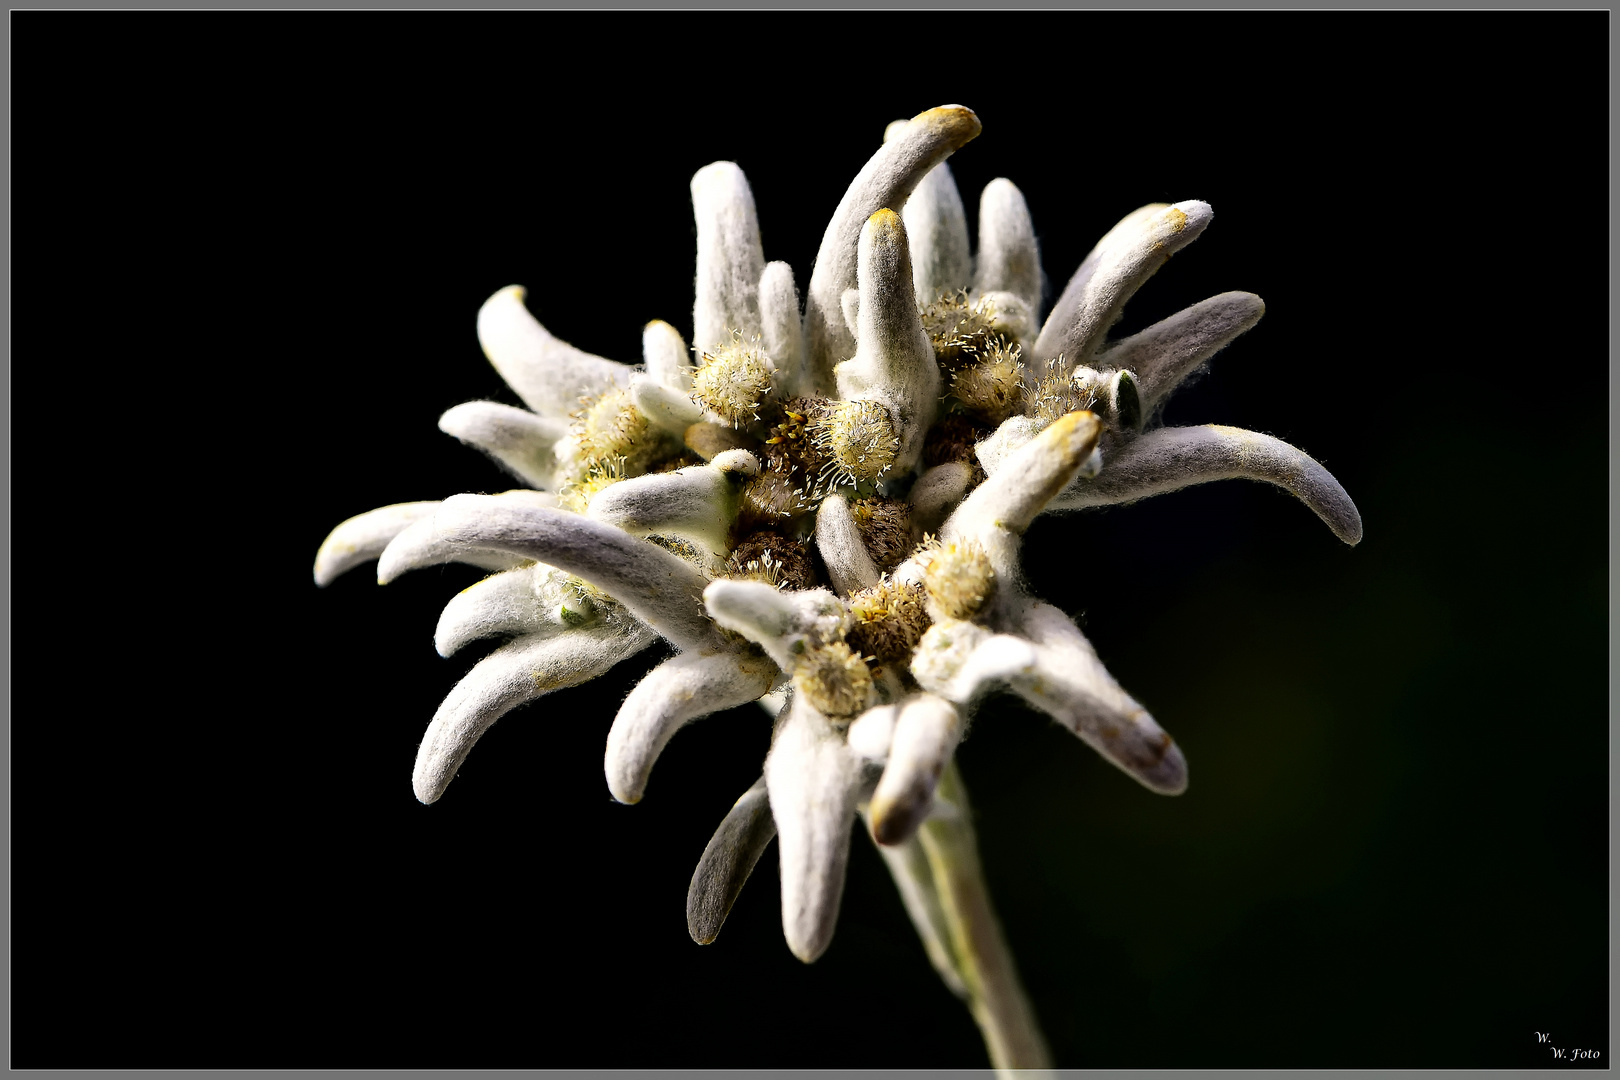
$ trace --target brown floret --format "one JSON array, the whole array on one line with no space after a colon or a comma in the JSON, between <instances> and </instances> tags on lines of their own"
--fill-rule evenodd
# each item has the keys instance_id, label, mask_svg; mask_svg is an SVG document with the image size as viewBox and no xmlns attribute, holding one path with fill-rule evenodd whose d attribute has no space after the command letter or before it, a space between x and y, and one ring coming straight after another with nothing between
<instances>
[{"instance_id":1,"label":"brown floret","mask_svg":"<svg viewBox=\"0 0 1620 1080\"><path fill-rule=\"evenodd\" d=\"M849 508L868 552L881 570L891 569L902 561L913 547L909 505L901 499L876 497L855 500Z\"/></svg>"},{"instance_id":2,"label":"brown floret","mask_svg":"<svg viewBox=\"0 0 1620 1080\"><path fill-rule=\"evenodd\" d=\"M764 581L782 588L795 589L813 589L817 583L813 561L807 544L768 530L759 530L749 535L735 547L727 562L727 576Z\"/></svg>"},{"instance_id":3,"label":"brown floret","mask_svg":"<svg viewBox=\"0 0 1620 1080\"><path fill-rule=\"evenodd\" d=\"M805 478L799 472L786 473L769 465L750 480L744 488L738 517L733 529L733 536L743 537L760 530L793 532L791 521L813 511L814 507L809 495Z\"/></svg>"},{"instance_id":4,"label":"brown floret","mask_svg":"<svg viewBox=\"0 0 1620 1080\"><path fill-rule=\"evenodd\" d=\"M821 451L815 444L812 430L817 421L825 417L832 403L824 398L798 397L782 402L780 420L771 427L763 449L766 468L785 476L795 476L808 485L827 463Z\"/></svg>"},{"instance_id":5,"label":"brown floret","mask_svg":"<svg viewBox=\"0 0 1620 1080\"><path fill-rule=\"evenodd\" d=\"M974 452L975 445L992 435L992 428L962 414L952 414L943 418L931 428L926 438L923 454L924 464L930 467L948 462L959 461L970 465L975 473L970 484L976 485L986 477Z\"/></svg>"},{"instance_id":6,"label":"brown floret","mask_svg":"<svg viewBox=\"0 0 1620 1080\"><path fill-rule=\"evenodd\" d=\"M954 398L964 411L993 425L999 424L1023 405L1025 368L1020 358L1020 346L1007 347L1002 338L996 337L972 363L964 364L950 375L947 390L948 396Z\"/></svg>"},{"instance_id":7,"label":"brown floret","mask_svg":"<svg viewBox=\"0 0 1620 1080\"><path fill-rule=\"evenodd\" d=\"M920 588L885 578L877 586L856 592L849 597L852 624L846 639L862 654L874 656L880 661L899 660L910 655L930 622L923 606L923 592Z\"/></svg>"},{"instance_id":8,"label":"brown floret","mask_svg":"<svg viewBox=\"0 0 1620 1080\"><path fill-rule=\"evenodd\" d=\"M1049 423L1072 411L1090 409L1098 404L1097 381L1086 377L1090 369L1082 369L1073 373L1067 372L1062 354L1047 362L1045 373L1029 387L1026 397L1025 414L1035 419Z\"/></svg>"},{"instance_id":9,"label":"brown floret","mask_svg":"<svg viewBox=\"0 0 1620 1080\"><path fill-rule=\"evenodd\" d=\"M983 299L970 303L965 288L942 296L920 310L921 321L933 347L937 363L947 375L959 367L973 362L989 348L996 331L994 323L994 307Z\"/></svg>"}]
</instances>

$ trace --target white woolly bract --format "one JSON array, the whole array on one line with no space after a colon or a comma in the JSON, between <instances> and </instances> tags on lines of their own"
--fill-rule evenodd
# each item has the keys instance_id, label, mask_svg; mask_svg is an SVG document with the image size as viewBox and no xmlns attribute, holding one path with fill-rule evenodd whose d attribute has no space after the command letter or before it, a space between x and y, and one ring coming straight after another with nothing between
<instances>
[{"instance_id":1,"label":"white woolly bract","mask_svg":"<svg viewBox=\"0 0 1620 1080\"><path fill-rule=\"evenodd\" d=\"M377 584L386 585L408 572L449 563L459 563L491 571L503 571L523 564L527 559L492 547L447 544L437 538L431 518L408 527L387 546L379 557L377 568Z\"/></svg>"},{"instance_id":2,"label":"white woolly bract","mask_svg":"<svg viewBox=\"0 0 1620 1080\"><path fill-rule=\"evenodd\" d=\"M708 464L624 480L596 494L588 504L588 517L638 536L671 535L689 539L707 553L723 553L729 548L728 536L740 506L742 485L760 471L757 459L745 450L724 451Z\"/></svg>"},{"instance_id":3,"label":"white woolly bract","mask_svg":"<svg viewBox=\"0 0 1620 1080\"><path fill-rule=\"evenodd\" d=\"M555 337L530 314L524 304L525 290L516 284L497 291L480 309L477 322L478 338L487 358L504 380L532 410L543 416L558 419L566 418L576 407L579 399L627 385L631 372L630 367L582 351Z\"/></svg>"},{"instance_id":4,"label":"white woolly bract","mask_svg":"<svg viewBox=\"0 0 1620 1080\"><path fill-rule=\"evenodd\" d=\"M851 723L847 732L846 743L851 751L868 762L881 765L887 760L899 713L899 704L878 705L863 712Z\"/></svg>"},{"instance_id":5,"label":"white woolly bract","mask_svg":"<svg viewBox=\"0 0 1620 1080\"><path fill-rule=\"evenodd\" d=\"M919 685L965 708L996 687L1005 686L1070 729L1110 761L1154 791L1175 795L1186 787L1185 761L1172 741L1145 710L1113 681L1084 637L1065 615L1046 604L1026 604L1012 634L995 634L985 628L962 622L938 623L922 636L910 668Z\"/></svg>"},{"instance_id":6,"label":"white woolly bract","mask_svg":"<svg viewBox=\"0 0 1620 1080\"><path fill-rule=\"evenodd\" d=\"M723 820L705 848L692 877L687 897L687 919L690 936L699 944L709 944L715 939L731 907L766 847L777 834L763 775L736 803Z\"/></svg>"},{"instance_id":7,"label":"white woolly bract","mask_svg":"<svg viewBox=\"0 0 1620 1080\"><path fill-rule=\"evenodd\" d=\"M677 392L683 397L689 393L691 376L693 371L692 357L679 331L668 323L661 320L653 320L644 325L642 339L643 359L647 376L660 384Z\"/></svg>"},{"instance_id":8,"label":"white woolly bract","mask_svg":"<svg viewBox=\"0 0 1620 1080\"><path fill-rule=\"evenodd\" d=\"M1053 606L1037 602L1028 609L1020 629L1036 647L1034 671L1018 671L1008 681L1013 690L1079 735L1083 741L1150 789L1162 794L1180 794L1187 787L1186 762L1179 748L1151 715L1112 678L1087 640L1069 618Z\"/></svg>"},{"instance_id":9,"label":"white woolly bract","mask_svg":"<svg viewBox=\"0 0 1620 1080\"><path fill-rule=\"evenodd\" d=\"M518 478L534 488L551 489L556 486L556 460L553 447L568 431L567 423L495 402L475 401L454 407L443 414L439 421L440 430L486 453Z\"/></svg>"},{"instance_id":10,"label":"white woolly bract","mask_svg":"<svg viewBox=\"0 0 1620 1080\"><path fill-rule=\"evenodd\" d=\"M1258 323L1266 308L1260 297L1248 292L1227 292L1197 303L1133 335L1110 344L1097 358L1098 366L1135 371L1144 409L1150 413L1183 381L1214 354Z\"/></svg>"},{"instance_id":11,"label":"white woolly bract","mask_svg":"<svg viewBox=\"0 0 1620 1080\"><path fill-rule=\"evenodd\" d=\"M1094 414L1079 411L1058 420L1008 457L1000 469L971 493L941 527L941 540L948 542L967 538L980 544L988 554L1001 586L997 605L1003 609L1021 575L1016 555L1024 532L1052 498L1072 480L1096 445L1101 429Z\"/></svg>"},{"instance_id":12,"label":"white woolly bract","mask_svg":"<svg viewBox=\"0 0 1620 1080\"><path fill-rule=\"evenodd\" d=\"M804 335L812 389L823 394L834 388L832 368L838 360L855 354L855 334L845 329L840 300L845 289L856 287L858 250L862 230L870 216L881 209L900 210L921 179L937 164L980 133L981 125L972 110L951 104L919 114L898 131L869 159L843 196L823 236L805 298Z\"/></svg>"},{"instance_id":13,"label":"white woolly bract","mask_svg":"<svg viewBox=\"0 0 1620 1080\"><path fill-rule=\"evenodd\" d=\"M760 645L786 671L791 672L798 658L810 648L825 642L841 639L848 624L847 610L840 600L825 589L782 591L761 582L721 579L708 585L703 594L704 604L716 623Z\"/></svg>"},{"instance_id":14,"label":"white woolly bract","mask_svg":"<svg viewBox=\"0 0 1620 1080\"><path fill-rule=\"evenodd\" d=\"M436 500L388 505L347 519L331 531L318 550L313 569L314 583L323 588L349 569L379 556L393 539L412 524L430 516L440 504Z\"/></svg>"},{"instance_id":15,"label":"white woolly bract","mask_svg":"<svg viewBox=\"0 0 1620 1080\"><path fill-rule=\"evenodd\" d=\"M858 336L860 296L860 289L852 287L844 290L840 298L840 307L844 320L845 327L852 340Z\"/></svg>"},{"instance_id":16,"label":"white woolly bract","mask_svg":"<svg viewBox=\"0 0 1620 1080\"><path fill-rule=\"evenodd\" d=\"M1258 480L1284 488L1311 508L1343 542L1353 545L1360 542L1363 528L1358 510L1338 481L1315 460L1285 442L1263 434L1225 426L1207 426L1161 429L1148 433L1110 454L1102 471L1093 479L1073 482L1052 500L1052 509L1068 509L1124 503L1210 481L1239 478Z\"/></svg>"},{"instance_id":17,"label":"white woolly bract","mask_svg":"<svg viewBox=\"0 0 1620 1080\"><path fill-rule=\"evenodd\" d=\"M846 746L841 732L797 693L778 723L764 770L771 810L778 830L783 930L792 953L806 963L816 960L830 943L837 919L861 779L860 761Z\"/></svg>"},{"instance_id":18,"label":"white woolly bract","mask_svg":"<svg viewBox=\"0 0 1620 1080\"><path fill-rule=\"evenodd\" d=\"M537 634L542 635L562 632L568 625L551 616L555 605L542 595L541 585L555 571L542 564L533 564L498 573L464 590L451 599L441 614L435 634L435 646L440 656L448 657L472 641L499 635Z\"/></svg>"},{"instance_id":19,"label":"white woolly bract","mask_svg":"<svg viewBox=\"0 0 1620 1080\"><path fill-rule=\"evenodd\" d=\"M1012 416L1002 422L990 436L975 446L975 455L987 474L992 476L999 472L1008 458L1035 438L1046 426L1045 422L1031 416Z\"/></svg>"},{"instance_id":20,"label":"white woolly bract","mask_svg":"<svg viewBox=\"0 0 1620 1080\"><path fill-rule=\"evenodd\" d=\"M629 385L630 397L635 406L653 425L670 434L679 437L692 425L702 420L704 411L692 401L689 388L676 389L648 375L633 377Z\"/></svg>"},{"instance_id":21,"label":"white woolly bract","mask_svg":"<svg viewBox=\"0 0 1620 1080\"><path fill-rule=\"evenodd\" d=\"M720 161L704 167L693 176L690 187L697 230L696 293L694 308L694 345L700 354L712 352L727 343L733 329L750 339L760 334L759 283L765 267L753 194L743 173L735 163Z\"/></svg>"},{"instance_id":22,"label":"white woolly bract","mask_svg":"<svg viewBox=\"0 0 1620 1080\"><path fill-rule=\"evenodd\" d=\"M688 653L672 658L650 672L632 691L617 714L609 733L604 765L609 790L620 803L636 803L641 799L655 761L676 730L691 720L753 701L767 692L779 674L776 665L761 657L732 651L712 654Z\"/></svg>"},{"instance_id":23,"label":"white woolly bract","mask_svg":"<svg viewBox=\"0 0 1620 1080\"><path fill-rule=\"evenodd\" d=\"M603 623L559 634L519 638L483 658L455 687L436 712L419 748L412 782L417 797L421 801L429 804L440 798L474 744L495 721L515 707L555 690L589 681L655 640L653 632L631 623Z\"/></svg>"},{"instance_id":24,"label":"white woolly bract","mask_svg":"<svg viewBox=\"0 0 1620 1080\"><path fill-rule=\"evenodd\" d=\"M932 804L935 787L963 732L962 716L948 700L927 693L911 696L900 704L887 757L887 764L870 801L869 816L874 837L882 844L893 845L909 839L927 816Z\"/></svg>"},{"instance_id":25,"label":"white woolly bract","mask_svg":"<svg viewBox=\"0 0 1620 1080\"><path fill-rule=\"evenodd\" d=\"M978 695L989 688L990 681L980 676L978 669L968 667L969 661L982 644L998 635L981 626L959 619L943 619L935 622L922 636L910 662L910 671L921 687L963 707L972 705ZM1018 646L1027 647L1027 643L1018 642Z\"/></svg>"},{"instance_id":26,"label":"white woolly bract","mask_svg":"<svg viewBox=\"0 0 1620 1080\"><path fill-rule=\"evenodd\" d=\"M439 504L431 514L401 531L385 548L378 558L377 577L378 584L387 584L409 571L455 562L495 571L506 570L527 561L524 557L490 546L447 543L437 535L434 518L443 504ZM516 490L485 498L499 499L510 505L555 506L556 497L548 493Z\"/></svg>"},{"instance_id":27,"label":"white woolly bract","mask_svg":"<svg viewBox=\"0 0 1620 1080\"><path fill-rule=\"evenodd\" d=\"M818 510L816 520L816 542L834 589L842 597L877 584L881 575L868 552L847 502L841 495L833 494L824 500Z\"/></svg>"},{"instance_id":28,"label":"white woolly bract","mask_svg":"<svg viewBox=\"0 0 1620 1080\"><path fill-rule=\"evenodd\" d=\"M872 214L861 233L858 257L859 306L857 348L853 357L835 368L838 391L845 401L875 401L887 410L897 442L893 452L893 467L901 472L909 472L919 460L928 429L935 418L941 381L932 346L923 327L913 286L906 230L898 214L885 209Z\"/></svg>"},{"instance_id":29,"label":"white woolly bract","mask_svg":"<svg viewBox=\"0 0 1620 1080\"><path fill-rule=\"evenodd\" d=\"M1034 347L1033 360L1044 361L1063 354L1071 366L1087 363L1123 310L1125 303L1170 256L1198 237L1213 217L1209 203L1194 200L1171 205L1151 204L1128 215L1097 243L1072 277L1049 314Z\"/></svg>"},{"instance_id":30,"label":"white woolly bract","mask_svg":"<svg viewBox=\"0 0 1620 1080\"><path fill-rule=\"evenodd\" d=\"M760 281L759 298L762 342L765 354L774 370L773 387L780 399L811 393L811 378L807 370L798 292L791 266L784 262L768 262Z\"/></svg>"},{"instance_id":31,"label":"white woolly bract","mask_svg":"<svg viewBox=\"0 0 1620 1080\"><path fill-rule=\"evenodd\" d=\"M949 514L965 496L972 480L972 469L966 462L949 462L934 467L924 472L913 485L906 499L911 508L914 533L935 532Z\"/></svg>"},{"instance_id":32,"label":"white woolly bract","mask_svg":"<svg viewBox=\"0 0 1620 1080\"><path fill-rule=\"evenodd\" d=\"M907 200L901 214L909 241L914 291L917 298L931 298L945 291L965 287L973 274L966 214L962 198L948 165L942 163L928 172Z\"/></svg>"},{"instance_id":33,"label":"white woolly bract","mask_svg":"<svg viewBox=\"0 0 1620 1080\"><path fill-rule=\"evenodd\" d=\"M442 504L433 519L438 540L452 546L496 549L547 563L593 584L617 600L636 617L681 649L726 649L723 637L703 615L697 600L708 581L700 570L664 549L577 514L547 508L515 506L489 496L459 495Z\"/></svg>"},{"instance_id":34,"label":"white woolly bract","mask_svg":"<svg viewBox=\"0 0 1620 1080\"><path fill-rule=\"evenodd\" d=\"M1023 312L1030 316L1039 308L1041 296L1041 273L1039 251L1032 219L1023 195L1009 179L997 178L986 185L980 197L979 212L979 246L975 263L974 289L981 294L1006 293L1016 296L1023 304ZM998 311L1010 306L999 297L995 297Z\"/></svg>"}]
</instances>

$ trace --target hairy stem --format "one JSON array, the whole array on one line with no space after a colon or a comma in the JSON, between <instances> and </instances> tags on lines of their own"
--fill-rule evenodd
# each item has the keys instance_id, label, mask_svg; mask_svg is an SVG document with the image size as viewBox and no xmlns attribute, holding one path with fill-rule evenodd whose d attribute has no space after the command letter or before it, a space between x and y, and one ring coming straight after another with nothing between
<instances>
[{"instance_id":1,"label":"hairy stem","mask_svg":"<svg viewBox=\"0 0 1620 1080\"><path fill-rule=\"evenodd\" d=\"M925 943L938 942L945 949L930 949L930 959L940 966L936 951L948 952L954 971L940 971L954 991L963 996L984 1037L992 1064L997 1070L1051 1068L1050 1056L989 898L980 863L965 789L953 758L945 768L935 795L939 811L919 828L915 841L926 859L886 858Z\"/></svg>"}]
</instances>

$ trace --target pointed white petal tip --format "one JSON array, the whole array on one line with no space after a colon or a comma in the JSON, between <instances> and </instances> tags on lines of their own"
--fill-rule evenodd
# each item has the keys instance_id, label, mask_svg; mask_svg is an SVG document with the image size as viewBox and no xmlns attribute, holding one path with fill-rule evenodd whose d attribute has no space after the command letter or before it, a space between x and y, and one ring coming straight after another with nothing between
<instances>
[{"instance_id":1,"label":"pointed white petal tip","mask_svg":"<svg viewBox=\"0 0 1620 1080\"><path fill-rule=\"evenodd\" d=\"M1158 793L1171 796L1183 794L1188 786L1187 764L1179 746L1171 742L1163 757L1158 764L1136 774L1145 786Z\"/></svg>"},{"instance_id":2,"label":"pointed white petal tip","mask_svg":"<svg viewBox=\"0 0 1620 1080\"><path fill-rule=\"evenodd\" d=\"M1188 229L1194 229L1200 231L1212 220L1213 212L1211 204L1201 200L1190 200L1173 204L1172 208L1184 215L1185 223L1181 231Z\"/></svg>"},{"instance_id":3,"label":"pointed white petal tip","mask_svg":"<svg viewBox=\"0 0 1620 1080\"><path fill-rule=\"evenodd\" d=\"M709 203L724 204L746 197L752 203L752 197L744 172L734 161L716 161L699 169L692 177L690 188L694 201L702 203L701 210L710 211L716 208Z\"/></svg>"},{"instance_id":4,"label":"pointed white petal tip","mask_svg":"<svg viewBox=\"0 0 1620 1080\"><path fill-rule=\"evenodd\" d=\"M606 779L612 796L621 804L635 804L642 799L653 768L662 751L677 730L690 721L752 701L767 690L778 673L775 665L762 658L737 652L708 655L690 653L674 657L649 673L632 691L617 714L608 737L604 763Z\"/></svg>"},{"instance_id":5,"label":"pointed white petal tip","mask_svg":"<svg viewBox=\"0 0 1620 1080\"><path fill-rule=\"evenodd\" d=\"M532 411L540 415L565 421L581 398L627 385L632 368L585 352L555 337L529 312L524 303L525 290L517 285L498 290L480 309L477 320L477 334L484 353L500 375Z\"/></svg>"},{"instance_id":6,"label":"pointed white petal tip","mask_svg":"<svg viewBox=\"0 0 1620 1080\"><path fill-rule=\"evenodd\" d=\"M988 538L1003 530L1021 535L1054 498L1071 482L1093 452L1101 433L1101 424L1093 413L1081 410L1060 417L1017 450L1007 455L994 475L969 495L942 527L942 538L949 540L961 535L978 537L981 543L989 543Z\"/></svg>"},{"instance_id":7,"label":"pointed white petal tip","mask_svg":"<svg viewBox=\"0 0 1620 1080\"><path fill-rule=\"evenodd\" d=\"M765 783L762 777L737 802L711 838L692 877L687 900L688 933L697 944L707 945L715 940L729 912L765 848L776 835L776 828L770 812Z\"/></svg>"},{"instance_id":8,"label":"pointed white petal tip","mask_svg":"<svg viewBox=\"0 0 1620 1080\"><path fill-rule=\"evenodd\" d=\"M1206 482L1239 478L1258 480L1284 488L1311 508L1341 541L1353 546L1362 539L1361 515L1343 487L1320 463L1287 443L1265 434L1219 425L1182 428L1159 428L1112 452L1095 480L1075 482L1051 502L1054 510L1120 504Z\"/></svg>"},{"instance_id":9,"label":"pointed white petal tip","mask_svg":"<svg viewBox=\"0 0 1620 1080\"><path fill-rule=\"evenodd\" d=\"M936 786L962 734L961 715L950 702L931 694L918 694L903 702L894 726L887 764L870 801L869 814L873 836L880 844L892 846L909 840L931 810Z\"/></svg>"},{"instance_id":10,"label":"pointed white petal tip","mask_svg":"<svg viewBox=\"0 0 1620 1080\"><path fill-rule=\"evenodd\" d=\"M683 395L688 395L691 389L692 357L680 332L664 320L651 320L643 329L643 359L648 375L663 385Z\"/></svg>"},{"instance_id":11,"label":"pointed white petal tip","mask_svg":"<svg viewBox=\"0 0 1620 1080\"><path fill-rule=\"evenodd\" d=\"M495 402L475 401L453 407L440 416L439 425L441 431L486 453L524 482L538 488L551 487L555 468L554 445L567 433L567 425L561 421Z\"/></svg>"},{"instance_id":12,"label":"pointed white petal tip","mask_svg":"<svg viewBox=\"0 0 1620 1080\"><path fill-rule=\"evenodd\" d=\"M912 118L910 125L923 124L948 133L959 141L957 147L978 136L982 130L982 125L975 113L968 107L957 104L947 104L925 111Z\"/></svg>"},{"instance_id":13,"label":"pointed white petal tip","mask_svg":"<svg viewBox=\"0 0 1620 1080\"><path fill-rule=\"evenodd\" d=\"M377 584L387 585L409 571L450 563L460 563L494 571L508 570L525 562L522 556L474 545L451 545L437 537L436 513L416 522L400 532L382 551L377 561Z\"/></svg>"},{"instance_id":14,"label":"pointed white petal tip","mask_svg":"<svg viewBox=\"0 0 1620 1080\"><path fill-rule=\"evenodd\" d=\"M323 542L318 551L313 570L314 584L323 588L350 569L367 561L378 558L395 538L412 524L429 517L440 504L435 500L390 505L350 518L339 524Z\"/></svg>"},{"instance_id":15,"label":"pointed white petal tip","mask_svg":"<svg viewBox=\"0 0 1620 1080\"><path fill-rule=\"evenodd\" d=\"M833 936L840 906L862 772L860 762L828 720L797 694L793 705L780 722L764 769L771 811L777 825L781 875L783 932L791 951L804 963L814 962L825 952Z\"/></svg>"},{"instance_id":16,"label":"pointed white petal tip","mask_svg":"<svg viewBox=\"0 0 1620 1080\"><path fill-rule=\"evenodd\" d=\"M816 515L815 539L835 592L847 598L851 593L878 585L879 572L868 552L847 502L841 495L833 494L824 500Z\"/></svg>"},{"instance_id":17,"label":"pointed white petal tip","mask_svg":"<svg viewBox=\"0 0 1620 1080\"><path fill-rule=\"evenodd\" d=\"M974 264L976 289L982 294L1016 295L1022 304L1024 324L1015 331L1019 339L1027 345L1033 344L1039 328L1035 318L1041 299L1041 272L1039 248L1032 220L1024 196L1010 180L998 178L986 185L981 195L979 213L979 252ZM1001 300L997 305L998 311L1010 305Z\"/></svg>"},{"instance_id":18,"label":"pointed white petal tip","mask_svg":"<svg viewBox=\"0 0 1620 1080\"><path fill-rule=\"evenodd\" d=\"M450 600L441 615L435 633L435 647L440 656L448 658L473 641L495 636L556 632L560 628L548 616L548 605L537 587L537 574L550 575L550 568L534 565L498 573L462 591Z\"/></svg>"},{"instance_id":19,"label":"pointed white petal tip","mask_svg":"<svg viewBox=\"0 0 1620 1080\"><path fill-rule=\"evenodd\" d=\"M430 805L442 796L476 742L498 720L513 709L550 692L589 681L652 642L655 636L643 627L599 624L554 636L519 638L493 652L470 670L440 705L420 744L412 780L417 800Z\"/></svg>"}]
</instances>

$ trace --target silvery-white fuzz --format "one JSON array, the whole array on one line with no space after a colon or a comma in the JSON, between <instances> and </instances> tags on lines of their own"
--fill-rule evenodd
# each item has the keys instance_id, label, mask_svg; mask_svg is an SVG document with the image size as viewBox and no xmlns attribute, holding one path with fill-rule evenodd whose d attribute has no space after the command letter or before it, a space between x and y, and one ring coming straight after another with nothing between
<instances>
[{"instance_id":1,"label":"silvery-white fuzz","mask_svg":"<svg viewBox=\"0 0 1620 1080\"><path fill-rule=\"evenodd\" d=\"M735 163L715 162L692 178L698 257L691 345L667 322L645 323L639 371L560 342L528 312L519 286L498 291L477 315L485 355L528 408L474 401L445 412L440 428L491 456L528 489L385 507L339 524L315 558L317 585L375 557L382 583L412 569L456 560L495 572L446 605L434 641L446 657L479 639L507 638L459 682L433 717L419 751L413 785L423 803L438 800L478 739L512 708L597 675L658 639L676 650L629 692L609 732L603 767L612 796L630 804L643 798L660 751L684 723L756 700L776 719L762 776L744 792L704 850L688 892L688 928L697 942L712 942L766 846L779 841L784 937L800 959L814 961L833 938L854 821L863 818L900 882L902 897L946 983L966 995L941 900L927 880L918 829L961 812L937 789L985 694L1004 688L1048 714L1149 790L1174 795L1187 786L1185 757L1142 705L1115 682L1070 618L1036 598L1020 556L1023 535L1041 513L1126 502L1219 478L1261 479L1294 493L1351 545L1362 535L1355 505L1319 463L1272 437L1226 427L1163 428L1159 417L1173 390L1261 317L1265 305L1250 293L1225 292L1118 342L1107 336L1133 292L1211 224L1213 209L1199 200L1146 206L1124 217L1083 260L1042 321L1044 282L1033 221L1024 197L1009 179L992 180L978 200L978 251L970 250L965 206L944 159L980 133L976 115L949 105L897 123L838 203L801 301L791 267L765 259L751 186Z\"/></svg>"}]
</instances>

